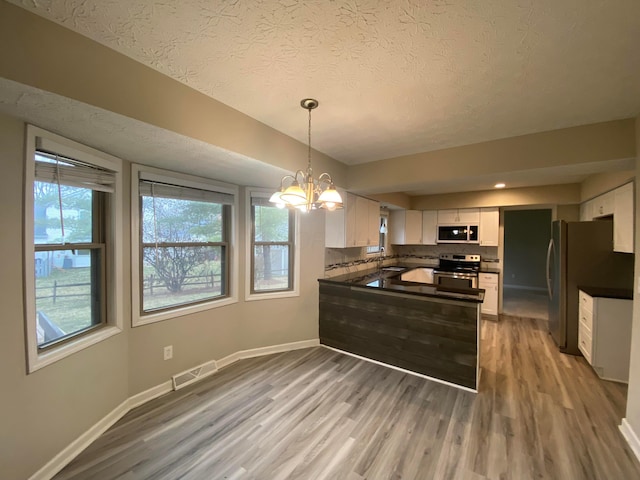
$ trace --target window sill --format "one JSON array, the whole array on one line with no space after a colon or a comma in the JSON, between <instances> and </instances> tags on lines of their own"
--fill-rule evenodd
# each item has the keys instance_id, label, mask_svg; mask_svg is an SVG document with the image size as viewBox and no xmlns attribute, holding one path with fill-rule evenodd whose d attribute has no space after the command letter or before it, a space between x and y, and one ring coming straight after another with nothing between
<instances>
[{"instance_id":1,"label":"window sill","mask_svg":"<svg viewBox=\"0 0 640 480\"><path fill-rule=\"evenodd\" d=\"M161 312L144 315L134 315L132 321L132 325L134 328L176 318L187 315L217 308L233 304L238 302L238 298L234 296L212 301L211 302L177 308Z\"/></svg>"},{"instance_id":2,"label":"window sill","mask_svg":"<svg viewBox=\"0 0 640 480\"><path fill-rule=\"evenodd\" d=\"M54 348L48 351L42 353L34 352L30 352L28 371L32 373L46 366L61 360L90 346L94 345L120 333L122 329L116 326L105 326L92 333L84 335Z\"/></svg>"},{"instance_id":3,"label":"window sill","mask_svg":"<svg viewBox=\"0 0 640 480\"><path fill-rule=\"evenodd\" d=\"M247 293L245 297L245 301L254 301L274 299L284 298L299 297L300 295L298 290L288 290L290 291L273 292L255 293L251 294Z\"/></svg>"}]
</instances>

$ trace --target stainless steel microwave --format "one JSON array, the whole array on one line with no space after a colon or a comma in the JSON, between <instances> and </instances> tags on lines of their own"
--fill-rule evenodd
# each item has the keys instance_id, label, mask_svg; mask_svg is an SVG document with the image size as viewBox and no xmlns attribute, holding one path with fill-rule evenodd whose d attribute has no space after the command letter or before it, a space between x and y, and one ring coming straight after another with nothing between
<instances>
[{"instance_id":1,"label":"stainless steel microwave","mask_svg":"<svg viewBox=\"0 0 640 480\"><path fill-rule=\"evenodd\" d=\"M478 225L438 225L438 243L479 243L478 234Z\"/></svg>"}]
</instances>

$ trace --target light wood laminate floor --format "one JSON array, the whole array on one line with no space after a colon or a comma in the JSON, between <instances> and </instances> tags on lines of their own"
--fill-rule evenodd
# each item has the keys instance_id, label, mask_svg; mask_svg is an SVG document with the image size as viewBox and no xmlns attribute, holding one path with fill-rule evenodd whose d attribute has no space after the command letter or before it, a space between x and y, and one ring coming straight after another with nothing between
<instances>
[{"instance_id":1,"label":"light wood laminate floor","mask_svg":"<svg viewBox=\"0 0 640 480\"><path fill-rule=\"evenodd\" d=\"M72 479L194 479L305 479L357 480L418 479L640 479L640 466L617 429L624 412L626 386L599 380L584 359L558 353L544 327L546 321L506 316L499 322L483 321L480 393L474 394L363 361L320 347L240 361L199 383L150 402L130 412L56 476L55 480Z\"/></svg>"},{"instance_id":2,"label":"light wood laminate floor","mask_svg":"<svg viewBox=\"0 0 640 480\"><path fill-rule=\"evenodd\" d=\"M548 320L548 308L549 300L546 291L534 291L517 288L503 287L503 303L502 307L503 313L507 315L534 318Z\"/></svg>"}]
</instances>

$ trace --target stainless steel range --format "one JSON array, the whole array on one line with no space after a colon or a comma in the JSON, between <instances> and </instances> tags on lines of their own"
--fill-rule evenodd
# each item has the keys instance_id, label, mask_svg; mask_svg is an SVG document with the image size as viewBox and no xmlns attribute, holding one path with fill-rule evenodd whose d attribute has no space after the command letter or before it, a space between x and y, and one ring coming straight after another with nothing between
<instances>
[{"instance_id":1,"label":"stainless steel range","mask_svg":"<svg viewBox=\"0 0 640 480\"><path fill-rule=\"evenodd\" d=\"M480 255L470 254L449 254L440 254L438 268L434 270L434 284L444 286L458 288L477 288L478 284L478 275L481 260Z\"/></svg>"}]
</instances>

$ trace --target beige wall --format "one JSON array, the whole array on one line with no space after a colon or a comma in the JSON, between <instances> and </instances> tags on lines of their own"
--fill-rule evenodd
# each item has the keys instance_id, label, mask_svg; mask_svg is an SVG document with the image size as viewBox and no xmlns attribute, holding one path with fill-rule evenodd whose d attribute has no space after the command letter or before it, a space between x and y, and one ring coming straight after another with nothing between
<instances>
[{"instance_id":1,"label":"beige wall","mask_svg":"<svg viewBox=\"0 0 640 480\"><path fill-rule=\"evenodd\" d=\"M640 298L635 292L634 297L633 320L630 374L627 402L626 419L635 433L636 438L640 439ZM640 195L636 195L635 218L635 251L640 253ZM640 116L637 117L635 126L636 130L637 156L636 171L640 173ZM638 272L640 272L640 256L636 252L635 259L635 268L636 276L634 284L636 293L640 287L638 276Z\"/></svg>"},{"instance_id":2,"label":"beige wall","mask_svg":"<svg viewBox=\"0 0 640 480\"><path fill-rule=\"evenodd\" d=\"M604 173L590 176L582 182L581 195L581 202L591 199L597 196L614 189L634 179L635 177L635 171L624 170L616 172Z\"/></svg>"},{"instance_id":3,"label":"beige wall","mask_svg":"<svg viewBox=\"0 0 640 480\"><path fill-rule=\"evenodd\" d=\"M0 404L0 477L8 479L22 479L26 478L128 397L128 341L126 333L115 336L91 348L84 350L26 376L26 364L23 314L22 223L24 123L0 114L0 155L3 171L0 181L0 216L2 227L0 238L0 250L2 257L0 280L0 303L2 307L2 333L0 337L0 377L3 383Z\"/></svg>"},{"instance_id":4,"label":"beige wall","mask_svg":"<svg viewBox=\"0 0 640 480\"><path fill-rule=\"evenodd\" d=\"M411 209L411 203L412 197L406 194L402 193L389 193L385 194L379 194L367 195L368 197L378 201L383 205L390 206L399 207L403 209Z\"/></svg>"},{"instance_id":5,"label":"beige wall","mask_svg":"<svg viewBox=\"0 0 640 480\"><path fill-rule=\"evenodd\" d=\"M514 206L568 204L576 204L580 202L580 184L574 184L544 186L482 191L411 197L411 209L422 210L503 206Z\"/></svg>"},{"instance_id":6,"label":"beige wall","mask_svg":"<svg viewBox=\"0 0 640 480\"><path fill-rule=\"evenodd\" d=\"M580 208L579 204L574 204L572 205L558 205L555 210L555 215L554 220L576 221L580 221Z\"/></svg>"},{"instance_id":7,"label":"beige wall","mask_svg":"<svg viewBox=\"0 0 640 480\"><path fill-rule=\"evenodd\" d=\"M0 114L0 155L4 173L0 181L0 217L3 227L0 243L2 262L0 281L3 328L0 338L0 377L4 381L0 398L0 478L13 480L26 479L127 398L169 380L173 374L210 360L219 359L236 351L318 338L318 298L317 279L324 275L324 211L300 216L301 248L301 293L299 297L247 302L243 301L245 264L244 233L244 208L240 208L239 243L236 250L240 260L240 303L131 329L130 298L125 298L124 332L28 375L25 364L22 276L22 220L24 124L19 120ZM125 257L124 274L125 290L130 292L130 230L125 228L123 241ZM174 345L174 359L163 361L162 350L165 345ZM126 194L123 214L128 223L129 198ZM125 162L125 172L130 165Z\"/></svg>"},{"instance_id":8,"label":"beige wall","mask_svg":"<svg viewBox=\"0 0 640 480\"><path fill-rule=\"evenodd\" d=\"M526 171L563 165L568 166L610 160L628 159L635 157L634 126L633 118L532 134L383 160L348 167L349 190L373 193L388 191L391 185L395 191L424 190L428 185L440 182L451 182L462 177L484 176L496 173Z\"/></svg>"}]
</instances>

